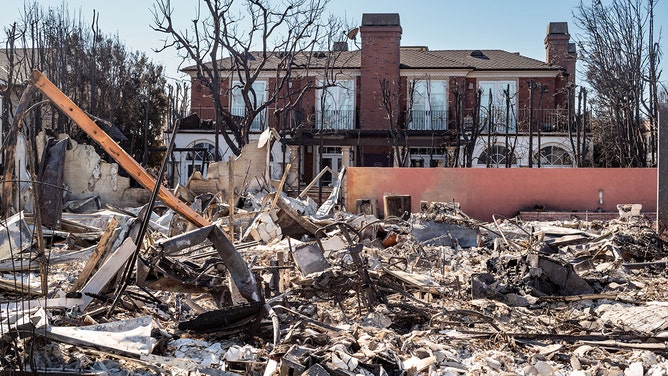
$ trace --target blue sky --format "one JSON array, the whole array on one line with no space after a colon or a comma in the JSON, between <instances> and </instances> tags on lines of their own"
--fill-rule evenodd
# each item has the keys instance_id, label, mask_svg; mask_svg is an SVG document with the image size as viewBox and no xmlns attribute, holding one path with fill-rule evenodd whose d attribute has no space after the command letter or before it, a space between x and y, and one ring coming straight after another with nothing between
<instances>
[{"instance_id":1,"label":"blue sky","mask_svg":"<svg viewBox=\"0 0 668 376\"><path fill-rule=\"evenodd\" d=\"M410 1L384 0L330 0L329 7L330 12L345 18L353 24L359 24L362 13L399 13L403 30L402 45L422 45L434 49L502 49L540 60L546 59L543 41L548 22L568 22L572 40L579 34L571 14L580 0L549 1L545 0L417 0ZM160 46L162 36L151 29L152 18L151 11L153 0L70 0L65 2L70 10L80 12L85 20L92 20L93 8L100 13L99 20L102 31L108 34L117 34L127 47L146 52L153 60L166 66L168 76L179 77L177 68L180 61L172 49L155 55L151 50ZM656 34L661 30L664 37L661 44L665 55L661 67L664 71L662 81L668 81L668 52L665 47L668 30L668 0L659 0L655 12ZM5 26L18 18L23 7L23 0L3 0L0 25ZM187 24L194 14L196 0L171 0L177 13L183 14L183 22ZM45 6L59 6L63 0L39 0Z\"/></svg>"}]
</instances>

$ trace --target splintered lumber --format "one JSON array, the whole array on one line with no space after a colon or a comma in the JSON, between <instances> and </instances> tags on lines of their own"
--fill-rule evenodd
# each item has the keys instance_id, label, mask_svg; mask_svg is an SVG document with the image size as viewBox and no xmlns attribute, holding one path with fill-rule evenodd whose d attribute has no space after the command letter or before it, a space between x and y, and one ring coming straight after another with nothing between
<instances>
[{"instance_id":1,"label":"splintered lumber","mask_svg":"<svg viewBox=\"0 0 668 376\"><path fill-rule=\"evenodd\" d=\"M30 286L20 281L11 280L7 280L0 277L0 290L10 292L12 293L25 294L33 296L39 296L41 293L41 291Z\"/></svg>"},{"instance_id":2,"label":"splintered lumber","mask_svg":"<svg viewBox=\"0 0 668 376\"><path fill-rule=\"evenodd\" d=\"M112 278L116 276L119 271L131 256L136 249L136 245L132 239L128 236L125 240L118 249L117 249L108 257L106 261L91 278L82 289L82 298L84 302L80 308L83 312L93 299L94 298L87 294L99 294L102 289L109 283Z\"/></svg>"},{"instance_id":3,"label":"splintered lumber","mask_svg":"<svg viewBox=\"0 0 668 376\"><path fill-rule=\"evenodd\" d=\"M308 192L319 180L326 172L331 172L329 173L334 174L334 172L329 166L325 166L320 172L302 191L298 196L298 198L302 199L306 196Z\"/></svg>"},{"instance_id":4,"label":"splintered lumber","mask_svg":"<svg viewBox=\"0 0 668 376\"><path fill-rule=\"evenodd\" d=\"M118 220L114 217L112 217L103 235L97 245L91 257L87 261L86 265L73 285L71 286L70 291L77 291L82 288L103 257L109 250L113 244L112 240L112 236L114 233L118 224Z\"/></svg>"},{"instance_id":5,"label":"splintered lumber","mask_svg":"<svg viewBox=\"0 0 668 376\"><path fill-rule=\"evenodd\" d=\"M279 185L272 201L271 205L270 210L273 211L276 205L276 204L280 197L280 195L283 189L283 187L287 179L289 170L291 166L290 162L285 166L283 175Z\"/></svg>"},{"instance_id":6,"label":"splintered lumber","mask_svg":"<svg viewBox=\"0 0 668 376\"><path fill-rule=\"evenodd\" d=\"M94 140L127 172L145 188L152 191L155 187L156 183L155 179L130 156L67 96L63 93L38 70L33 70L33 84L63 112ZM165 186L159 186L158 197L169 207L197 226L202 227L210 224L208 220L197 213L176 197Z\"/></svg>"}]
</instances>

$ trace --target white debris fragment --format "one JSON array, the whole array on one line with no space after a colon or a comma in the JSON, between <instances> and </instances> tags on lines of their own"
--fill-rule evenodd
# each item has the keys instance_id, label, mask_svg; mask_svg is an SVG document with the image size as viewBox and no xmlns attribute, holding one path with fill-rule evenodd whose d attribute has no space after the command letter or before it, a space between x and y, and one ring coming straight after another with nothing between
<instances>
[{"instance_id":1,"label":"white debris fragment","mask_svg":"<svg viewBox=\"0 0 668 376\"><path fill-rule=\"evenodd\" d=\"M247 344L243 346L234 345L227 349L224 356L224 360L229 362L238 361L250 361L256 359L256 355L255 354L256 350L251 346Z\"/></svg>"},{"instance_id":2,"label":"white debris fragment","mask_svg":"<svg viewBox=\"0 0 668 376\"><path fill-rule=\"evenodd\" d=\"M262 241L266 243L269 243L275 240L279 240L282 236L282 232L280 227L275 223L270 215L265 212L261 212L255 219L248 231L251 237L256 241Z\"/></svg>"},{"instance_id":3,"label":"white debris fragment","mask_svg":"<svg viewBox=\"0 0 668 376\"><path fill-rule=\"evenodd\" d=\"M336 349L338 350L333 351L331 356L332 362L335 366L349 371L354 371L358 367L359 363L358 359L350 355L341 349Z\"/></svg>"},{"instance_id":4,"label":"white debris fragment","mask_svg":"<svg viewBox=\"0 0 668 376\"><path fill-rule=\"evenodd\" d=\"M644 371L642 362L634 362L629 365L629 367L624 370L624 375L627 376L642 376L644 375Z\"/></svg>"}]
</instances>

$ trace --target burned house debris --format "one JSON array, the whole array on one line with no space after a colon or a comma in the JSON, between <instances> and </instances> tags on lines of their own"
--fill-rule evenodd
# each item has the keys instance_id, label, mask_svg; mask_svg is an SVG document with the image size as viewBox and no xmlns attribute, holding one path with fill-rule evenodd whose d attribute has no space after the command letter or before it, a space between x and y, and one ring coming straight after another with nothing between
<instances>
[{"instance_id":1,"label":"burned house debris","mask_svg":"<svg viewBox=\"0 0 668 376\"><path fill-rule=\"evenodd\" d=\"M281 190L285 181L266 182L259 178L251 190L234 172L242 163L219 167L217 182L197 181L192 187L216 186L217 192L196 192L184 185L170 192L132 160L125 157L101 131L93 128L91 138L101 143L120 164L148 189L145 206L125 208L102 207L100 196L66 203L61 195L41 190L31 208L42 208L49 202L49 212L21 210L5 217L0 228L1 312L0 362L4 373L115 375L195 374L310 375L606 374L613 375L665 374L668 321L665 244L640 210L622 210L614 220L523 221L518 218L482 222L469 217L457 202L421 202L421 211L382 216L346 211L338 202L345 170L334 181L331 197L319 205L302 192L289 196ZM87 126L91 119L79 117L78 108L36 71L33 84L80 125ZM56 187L63 182L63 171L52 167L49 174L30 175L41 183ZM3 203L14 209L25 207L3 196ZM15 198L22 195L21 187L10 183ZM48 164L59 158L45 157L42 163Z\"/></svg>"}]
</instances>

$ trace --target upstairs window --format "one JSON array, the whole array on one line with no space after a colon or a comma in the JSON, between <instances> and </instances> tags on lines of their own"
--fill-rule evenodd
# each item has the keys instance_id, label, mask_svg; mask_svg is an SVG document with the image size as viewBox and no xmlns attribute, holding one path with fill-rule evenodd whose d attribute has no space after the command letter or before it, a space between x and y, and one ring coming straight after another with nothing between
<instances>
[{"instance_id":1,"label":"upstairs window","mask_svg":"<svg viewBox=\"0 0 668 376\"><path fill-rule=\"evenodd\" d=\"M510 133L516 133L516 108L517 86L515 81L481 81L478 86L482 91L480 106L480 118L485 126L485 131L503 134L507 131ZM489 126L491 121L491 128Z\"/></svg>"},{"instance_id":2,"label":"upstairs window","mask_svg":"<svg viewBox=\"0 0 668 376\"><path fill-rule=\"evenodd\" d=\"M231 94L231 112L233 116L246 117L246 106L241 91L242 84L236 80L233 84ZM255 81L252 85L253 92L249 92L249 97L252 103L252 107L256 108L262 105L266 99L266 81ZM263 131L266 127L266 108L254 118L250 128L251 131Z\"/></svg>"},{"instance_id":3,"label":"upstairs window","mask_svg":"<svg viewBox=\"0 0 668 376\"><path fill-rule=\"evenodd\" d=\"M345 130L354 128L355 111L354 100L355 89L353 80L342 80L337 82L332 86L317 90L316 95L316 114L317 128L322 129L326 129ZM325 84L321 82L320 85Z\"/></svg>"},{"instance_id":4,"label":"upstairs window","mask_svg":"<svg viewBox=\"0 0 668 376\"><path fill-rule=\"evenodd\" d=\"M409 130L445 130L447 127L447 81L443 80L418 80L409 86L409 98L413 97L410 111Z\"/></svg>"}]
</instances>

